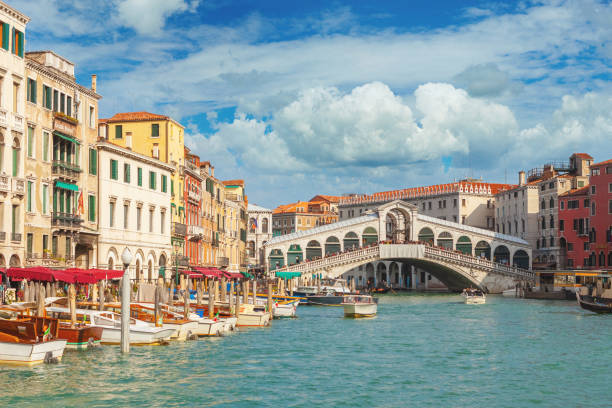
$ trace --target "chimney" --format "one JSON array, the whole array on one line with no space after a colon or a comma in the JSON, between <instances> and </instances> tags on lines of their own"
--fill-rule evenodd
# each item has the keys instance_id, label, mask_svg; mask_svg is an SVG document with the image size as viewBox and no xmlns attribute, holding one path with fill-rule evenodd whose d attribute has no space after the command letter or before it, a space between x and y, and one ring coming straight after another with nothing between
<instances>
[{"instance_id":1,"label":"chimney","mask_svg":"<svg viewBox=\"0 0 612 408\"><path fill-rule=\"evenodd\" d=\"M96 74L92 74L91 77L91 88L93 92L97 92L97 76Z\"/></svg>"},{"instance_id":2,"label":"chimney","mask_svg":"<svg viewBox=\"0 0 612 408\"><path fill-rule=\"evenodd\" d=\"M215 167L211 166L211 176L214 177L214 168Z\"/></svg>"},{"instance_id":3,"label":"chimney","mask_svg":"<svg viewBox=\"0 0 612 408\"><path fill-rule=\"evenodd\" d=\"M520 171L519 174L519 186L524 186L526 184L525 179L525 173L524 171Z\"/></svg>"}]
</instances>

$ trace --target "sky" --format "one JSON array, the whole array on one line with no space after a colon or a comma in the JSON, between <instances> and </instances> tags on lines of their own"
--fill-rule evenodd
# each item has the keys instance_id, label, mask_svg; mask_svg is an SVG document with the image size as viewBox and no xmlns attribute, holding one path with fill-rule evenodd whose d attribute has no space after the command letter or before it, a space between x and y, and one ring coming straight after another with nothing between
<instances>
[{"instance_id":1,"label":"sky","mask_svg":"<svg viewBox=\"0 0 612 408\"><path fill-rule=\"evenodd\" d=\"M470 177L492 182L516 183L518 170L539 167L549 160L566 160L573 152L588 152L597 162L612 158L612 4L593 0L497 2L472 0L458 1L323 1L291 2L275 0L97 0L94 7L80 0L8 0L9 4L32 18L26 32L26 51L50 49L75 63L78 82L89 87L91 74L97 74L101 118L125 111L148 111L172 116L186 127L186 145L204 160L211 160L219 179L244 179L249 201L269 208L322 194L366 193L449 182Z\"/></svg>"}]
</instances>

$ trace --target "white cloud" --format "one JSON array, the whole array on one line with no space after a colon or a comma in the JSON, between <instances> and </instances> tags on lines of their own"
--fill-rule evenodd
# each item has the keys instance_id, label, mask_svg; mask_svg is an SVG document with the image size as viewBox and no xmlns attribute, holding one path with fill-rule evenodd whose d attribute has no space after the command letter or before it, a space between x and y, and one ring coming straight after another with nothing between
<instances>
[{"instance_id":1,"label":"white cloud","mask_svg":"<svg viewBox=\"0 0 612 408\"><path fill-rule=\"evenodd\" d=\"M119 3L117 8L120 20L127 26L133 28L140 33L149 35L158 36L162 35L161 31L164 27L166 18L176 13L189 11L192 12L198 7L199 0L192 1L180 0L123 0Z\"/></svg>"}]
</instances>

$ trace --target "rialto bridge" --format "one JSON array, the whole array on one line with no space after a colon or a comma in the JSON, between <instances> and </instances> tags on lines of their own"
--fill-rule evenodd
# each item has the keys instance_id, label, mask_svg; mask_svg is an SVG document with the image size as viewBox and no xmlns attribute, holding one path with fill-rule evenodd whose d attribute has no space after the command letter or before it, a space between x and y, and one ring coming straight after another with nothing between
<instances>
[{"instance_id":1,"label":"rialto bridge","mask_svg":"<svg viewBox=\"0 0 612 408\"><path fill-rule=\"evenodd\" d=\"M531 249L527 241L515 237L419 214L416 206L397 200L380 206L376 210L359 217L303 231L272 238L264 247L269 271L279 270L300 272L305 276L320 274L332 278L341 276L356 280L356 286L365 286L366 280L376 284L383 281L393 285L416 288L419 277L426 282L432 276L449 289L455 291L470 286L476 286L493 293L514 287L518 281L534 281L534 275L531 271Z\"/></svg>"}]
</instances>

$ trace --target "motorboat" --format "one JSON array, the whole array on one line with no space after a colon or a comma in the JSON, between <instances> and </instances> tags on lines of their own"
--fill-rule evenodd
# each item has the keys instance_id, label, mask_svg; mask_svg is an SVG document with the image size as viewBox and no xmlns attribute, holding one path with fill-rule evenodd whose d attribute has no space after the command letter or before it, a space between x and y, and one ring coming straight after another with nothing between
<instances>
[{"instance_id":1,"label":"motorboat","mask_svg":"<svg viewBox=\"0 0 612 408\"><path fill-rule=\"evenodd\" d=\"M240 304L240 307L236 325L239 327L257 327L268 326L270 321L270 313L265 311L265 307L249 304Z\"/></svg>"},{"instance_id":2,"label":"motorboat","mask_svg":"<svg viewBox=\"0 0 612 408\"><path fill-rule=\"evenodd\" d=\"M86 325L94 326L103 328L101 340L101 344L109 344L118 345L121 341L121 315L110 311L104 311L81 309L76 309L77 320L82 322ZM176 328L160 327L154 327L149 323L134 318L130 318L129 323L129 336L131 345L158 345L163 343L169 339L175 332ZM70 313L70 309L61 307L51 306L46 308L48 313Z\"/></svg>"},{"instance_id":3,"label":"motorboat","mask_svg":"<svg viewBox=\"0 0 612 408\"><path fill-rule=\"evenodd\" d=\"M518 291L516 288L513 288L505 290L502 292L502 296L507 297L518 297Z\"/></svg>"},{"instance_id":4,"label":"motorboat","mask_svg":"<svg viewBox=\"0 0 612 408\"><path fill-rule=\"evenodd\" d=\"M576 291L576 297L579 304L581 308L600 314L607 314L612 313L612 299L600 298L587 295L580 295L579 291Z\"/></svg>"},{"instance_id":5,"label":"motorboat","mask_svg":"<svg viewBox=\"0 0 612 408\"><path fill-rule=\"evenodd\" d=\"M174 329L174 333L170 336L170 340L175 340L182 341L194 339L197 337L198 326L199 328L198 322L189 319L185 319L180 315L162 310L162 315L160 321L156 324L153 304L131 303L130 307L131 311L131 317L148 323L151 325L164 328L170 328Z\"/></svg>"},{"instance_id":6,"label":"motorboat","mask_svg":"<svg viewBox=\"0 0 612 408\"><path fill-rule=\"evenodd\" d=\"M68 322L60 321L60 324L58 338L67 340L66 348L80 350L88 349L99 346L101 343L103 328L95 326L90 326L78 323L73 326Z\"/></svg>"},{"instance_id":7,"label":"motorboat","mask_svg":"<svg viewBox=\"0 0 612 408\"><path fill-rule=\"evenodd\" d=\"M301 297L307 299L301 301L302 304L310 304L309 297L319 296L322 293L331 293L341 295L350 294L350 290L347 285L345 279L325 279L327 280L322 280L321 285L309 286L301 286L296 289L292 294L296 297Z\"/></svg>"},{"instance_id":8,"label":"motorboat","mask_svg":"<svg viewBox=\"0 0 612 408\"><path fill-rule=\"evenodd\" d=\"M486 301L486 296L484 292L480 289L466 288L462 293L462 295L466 304L484 304Z\"/></svg>"},{"instance_id":9,"label":"motorboat","mask_svg":"<svg viewBox=\"0 0 612 408\"><path fill-rule=\"evenodd\" d=\"M377 313L377 304L376 299L368 295L349 295L344 297L342 304L344 308L344 317L350 317L357 318L374 317Z\"/></svg>"},{"instance_id":10,"label":"motorboat","mask_svg":"<svg viewBox=\"0 0 612 408\"><path fill-rule=\"evenodd\" d=\"M290 297L273 297L272 310L272 318L283 318L290 317L288 318L296 317L298 304L299 305L302 298ZM257 305L262 305L267 306L268 297L261 296L257 296Z\"/></svg>"},{"instance_id":11,"label":"motorboat","mask_svg":"<svg viewBox=\"0 0 612 408\"><path fill-rule=\"evenodd\" d=\"M320 293L313 295L306 296L307 300L307 304L311 305L328 306L341 306L344 300L345 292L336 292L335 290L323 289Z\"/></svg>"},{"instance_id":12,"label":"motorboat","mask_svg":"<svg viewBox=\"0 0 612 408\"><path fill-rule=\"evenodd\" d=\"M67 343L67 339L58 339L59 321L53 318L28 316L12 319L0 319L0 364L31 366L43 363L54 363L60 361Z\"/></svg>"}]
</instances>

